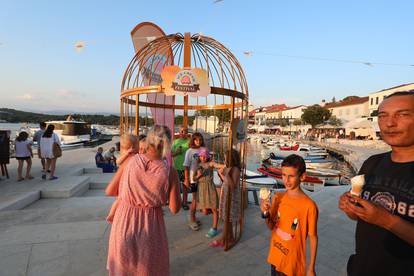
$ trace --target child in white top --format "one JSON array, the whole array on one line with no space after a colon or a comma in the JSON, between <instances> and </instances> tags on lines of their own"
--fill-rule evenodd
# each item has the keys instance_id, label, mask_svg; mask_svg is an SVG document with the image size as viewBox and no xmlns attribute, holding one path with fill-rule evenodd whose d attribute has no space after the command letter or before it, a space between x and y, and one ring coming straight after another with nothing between
<instances>
[{"instance_id":1,"label":"child in white top","mask_svg":"<svg viewBox=\"0 0 414 276\"><path fill-rule=\"evenodd\" d=\"M28 140L28 133L23 131L19 133L19 134L15 141L15 146L16 158L18 161L18 181L20 181L24 180L22 173L24 161L26 161L27 166L26 170L26 174L25 178L29 180L34 178L30 175L30 173L32 162L31 158L32 160L33 155L31 145L32 144L30 140Z\"/></svg>"}]
</instances>

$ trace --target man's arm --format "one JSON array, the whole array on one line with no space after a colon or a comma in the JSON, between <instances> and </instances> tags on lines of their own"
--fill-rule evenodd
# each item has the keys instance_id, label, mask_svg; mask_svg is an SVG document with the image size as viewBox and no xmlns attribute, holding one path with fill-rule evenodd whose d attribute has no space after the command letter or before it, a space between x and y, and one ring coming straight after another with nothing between
<instances>
[{"instance_id":1,"label":"man's arm","mask_svg":"<svg viewBox=\"0 0 414 276\"><path fill-rule=\"evenodd\" d=\"M309 266L307 272L307 276L315 275L315 265L317 252L318 238L316 235L314 236L309 236L310 254L310 259Z\"/></svg>"},{"instance_id":2,"label":"man's arm","mask_svg":"<svg viewBox=\"0 0 414 276\"><path fill-rule=\"evenodd\" d=\"M355 198L355 201L359 203L361 207L353 205L349 207L351 211L357 215L360 219L365 221L368 223L376 225L387 230L391 232L408 243L412 246L414 246L414 224L407 221L396 215L389 213L386 209L371 202L360 198Z\"/></svg>"}]
</instances>

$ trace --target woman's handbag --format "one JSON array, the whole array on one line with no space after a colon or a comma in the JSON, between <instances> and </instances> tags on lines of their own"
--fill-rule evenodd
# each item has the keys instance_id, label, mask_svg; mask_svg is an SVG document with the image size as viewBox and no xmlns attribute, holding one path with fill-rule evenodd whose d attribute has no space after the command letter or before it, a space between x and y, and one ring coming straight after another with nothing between
<instances>
[{"instance_id":1,"label":"woman's handbag","mask_svg":"<svg viewBox=\"0 0 414 276\"><path fill-rule=\"evenodd\" d=\"M58 143L54 143L53 146L53 154L54 158L58 158L62 156L62 150L59 144Z\"/></svg>"}]
</instances>

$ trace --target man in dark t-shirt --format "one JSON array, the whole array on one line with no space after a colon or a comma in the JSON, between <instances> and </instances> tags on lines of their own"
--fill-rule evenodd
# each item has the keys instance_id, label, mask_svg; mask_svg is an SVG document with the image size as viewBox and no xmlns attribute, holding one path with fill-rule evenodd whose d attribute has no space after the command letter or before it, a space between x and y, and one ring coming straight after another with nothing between
<instances>
[{"instance_id":1,"label":"man in dark t-shirt","mask_svg":"<svg viewBox=\"0 0 414 276\"><path fill-rule=\"evenodd\" d=\"M355 254L350 257L347 268L348 274L352 276L373 275L414 275L414 92L397 92L387 97L381 104L379 108L378 119L381 135L385 142L391 146L392 151L387 153L372 156L365 161L358 174L365 174L365 184L360 198L352 197L349 192L343 194L339 201L339 208L352 219L357 221Z\"/></svg>"}]
</instances>

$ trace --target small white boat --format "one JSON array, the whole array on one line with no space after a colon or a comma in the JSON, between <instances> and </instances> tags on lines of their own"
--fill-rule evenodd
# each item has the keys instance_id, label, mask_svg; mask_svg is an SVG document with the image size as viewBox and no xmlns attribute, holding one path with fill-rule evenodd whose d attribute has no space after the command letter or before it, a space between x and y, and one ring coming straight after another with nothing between
<instances>
[{"instance_id":1,"label":"small white boat","mask_svg":"<svg viewBox=\"0 0 414 276\"><path fill-rule=\"evenodd\" d=\"M254 185L268 185L272 186L278 183L275 179L274 179L265 175L261 174L248 170L246 170L245 177L245 179L246 183ZM216 170L214 170L213 176L213 180L216 186L221 186L222 182Z\"/></svg>"}]
</instances>

